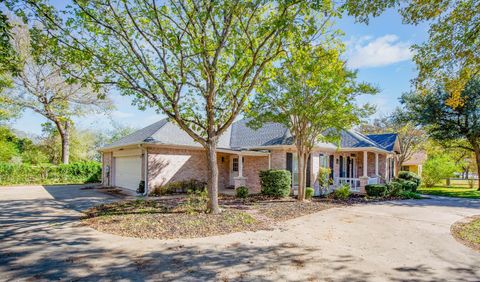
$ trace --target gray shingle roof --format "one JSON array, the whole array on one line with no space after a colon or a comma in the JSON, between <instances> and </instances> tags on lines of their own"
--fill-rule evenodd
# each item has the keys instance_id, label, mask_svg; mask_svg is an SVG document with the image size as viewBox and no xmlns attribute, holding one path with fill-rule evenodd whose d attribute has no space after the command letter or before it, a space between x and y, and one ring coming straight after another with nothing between
<instances>
[{"instance_id":1,"label":"gray shingle roof","mask_svg":"<svg viewBox=\"0 0 480 282\"><path fill-rule=\"evenodd\" d=\"M288 129L280 123L267 123L259 129L253 129L247 126L248 120L244 119L236 122L220 137L218 147L232 150L255 148L266 146L283 145L289 145L293 144L293 138ZM124 146L127 145L145 143L174 145L195 146L201 146L175 124L165 119L163 119L155 123L137 131L103 148ZM396 139L396 134L379 134L366 136L357 132L349 130L350 131L342 131L340 144L342 148L350 148L369 147L382 149L392 151L394 143ZM318 143L321 145L334 147L334 144Z\"/></svg>"},{"instance_id":2,"label":"gray shingle roof","mask_svg":"<svg viewBox=\"0 0 480 282\"><path fill-rule=\"evenodd\" d=\"M255 130L247 126L248 120L244 119L235 122L232 126L231 132L230 147L233 148L243 148L263 146L280 145L288 145L292 144L293 140L291 135L288 129L284 125L277 123L266 123L260 128Z\"/></svg>"}]
</instances>

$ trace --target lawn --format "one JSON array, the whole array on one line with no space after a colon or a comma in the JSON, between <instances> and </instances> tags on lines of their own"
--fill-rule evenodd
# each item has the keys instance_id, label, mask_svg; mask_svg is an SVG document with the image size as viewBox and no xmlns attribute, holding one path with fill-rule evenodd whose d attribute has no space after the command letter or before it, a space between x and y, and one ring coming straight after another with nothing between
<instances>
[{"instance_id":1,"label":"lawn","mask_svg":"<svg viewBox=\"0 0 480 282\"><path fill-rule=\"evenodd\" d=\"M464 221L456 223L452 227L452 234L458 239L467 245L475 249L480 250L480 216L474 216Z\"/></svg>"},{"instance_id":2,"label":"lawn","mask_svg":"<svg viewBox=\"0 0 480 282\"><path fill-rule=\"evenodd\" d=\"M477 191L477 188L473 188L455 187L448 187L436 186L429 188L425 187L421 187L418 191L419 193L431 195L445 196L449 197L468 198L479 199L480 197L480 191Z\"/></svg>"}]
</instances>

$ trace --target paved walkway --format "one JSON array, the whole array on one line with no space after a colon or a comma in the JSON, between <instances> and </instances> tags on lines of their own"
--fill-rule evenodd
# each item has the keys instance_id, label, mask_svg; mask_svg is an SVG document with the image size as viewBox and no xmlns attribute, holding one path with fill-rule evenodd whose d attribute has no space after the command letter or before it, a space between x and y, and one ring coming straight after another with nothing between
<instances>
[{"instance_id":1,"label":"paved walkway","mask_svg":"<svg viewBox=\"0 0 480 282\"><path fill-rule=\"evenodd\" d=\"M480 281L480 254L458 243L449 233L450 224L464 217L480 213L480 200L442 198L392 202L336 208L288 221L274 230L240 233L199 239L177 240L143 240L104 234L80 225L77 220L80 215L79 211L93 204L116 199L94 190L82 190L75 186L63 187L37 187L0 188L0 280L118 280L132 281L153 280L177 280L188 281L211 280L235 281L242 280L273 281L285 280L300 281L402 281L406 280L425 281Z\"/></svg>"}]
</instances>

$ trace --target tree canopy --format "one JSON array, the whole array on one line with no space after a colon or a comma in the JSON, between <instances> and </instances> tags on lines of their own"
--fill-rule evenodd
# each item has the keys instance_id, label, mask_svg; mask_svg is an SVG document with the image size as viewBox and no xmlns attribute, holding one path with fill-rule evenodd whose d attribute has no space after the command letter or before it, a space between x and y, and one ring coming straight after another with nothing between
<instances>
[{"instance_id":1,"label":"tree canopy","mask_svg":"<svg viewBox=\"0 0 480 282\"><path fill-rule=\"evenodd\" d=\"M371 122L362 124L359 129L361 133L372 134L393 133L397 134L400 146L400 153L398 157L398 167L401 167L402 163L410 158L417 151L421 149L423 145L427 140L428 137L423 130L408 118L404 110L397 108L394 112L389 115L380 117L375 119Z\"/></svg>"},{"instance_id":2,"label":"tree canopy","mask_svg":"<svg viewBox=\"0 0 480 282\"><path fill-rule=\"evenodd\" d=\"M408 111L411 120L424 127L430 137L441 142L446 142L475 153L479 176L480 174L480 79L477 77L467 83L460 96L464 103L454 108L449 105L450 95L441 84L437 89L425 95L422 95L415 92L407 93L402 96L401 101L405 106Z\"/></svg>"},{"instance_id":3,"label":"tree canopy","mask_svg":"<svg viewBox=\"0 0 480 282\"><path fill-rule=\"evenodd\" d=\"M446 103L453 107L461 105L464 101L460 93L470 79L479 74L480 68L480 1L472 0L442 0L424 1L402 0L369 0L365 1L347 0L343 6L349 15L355 16L358 21L368 23L370 16L378 16L388 8L397 8L405 23L417 25L422 22L426 22L430 24L428 41L413 46L414 55L413 59L417 66L419 73L415 82L418 88L426 91L430 88L435 86L438 81L444 84L446 91L451 94Z\"/></svg>"},{"instance_id":4,"label":"tree canopy","mask_svg":"<svg viewBox=\"0 0 480 282\"><path fill-rule=\"evenodd\" d=\"M264 70L282 53L286 40L292 37L300 41L324 34L316 32L328 18L337 14L333 8L333 3L326 1L291 1L287 0L273 1L258 0L250 1L151 1L135 0L127 1L76 1L59 14L47 1L9 1L9 7L26 19L37 20L43 24L48 34L58 46L56 55L68 59L73 67L68 69L69 73L87 83L94 82L98 85L114 85L123 95L132 95L140 108L151 106L164 113L196 141L206 149L208 164L209 211L218 213L218 170L216 162L216 146L219 138L233 122L242 110L252 91L264 74Z\"/></svg>"},{"instance_id":5,"label":"tree canopy","mask_svg":"<svg viewBox=\"0 0 480 282\"><path fill-rule=\"evenodd\" d=\"M361 106L357 105L355 101L359 95L376 93L376 89L369 84L356 82L356 72L346 69L344 61L339 58L344 47L338 44L334 44L329 48L325 48L322 44L316 47L311 45L292 45L285 57L281 62L272 67L269 77L257 88L255 98L248 110L247 115L252 118L249 125L257 127L266 122L276 122L284 124L292 133L297 150L299 165L299 199L303 201L306 176L306 163L313 147L321 141L325 142L338 141L340 130L348 128L359 123L361 118L366 116L372 109L369 105Z\"/></svg>"}]
</instances>

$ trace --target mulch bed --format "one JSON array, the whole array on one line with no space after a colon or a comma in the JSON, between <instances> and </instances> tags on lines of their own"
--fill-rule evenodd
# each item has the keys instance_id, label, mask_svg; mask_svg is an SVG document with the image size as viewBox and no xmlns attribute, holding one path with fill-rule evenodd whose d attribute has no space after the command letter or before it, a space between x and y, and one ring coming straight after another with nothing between
<instances>
[{"instance_id":1,"label":"mulch bed","mask_svg":"<svg viewBox=\"0 0 480 282\"><path fill-rule=\"evenodd\" d=\"M85 211L85 217L82 222L86 225L103 232L130 237L164 239L205 237L209 236L226 234L235 232L264 230L273 228L276 223L338 206L389 200L393 200L397 198L378 199L352 195L348 200L338 200L326 198L315 198L310 201L299 202L292 198L275 198L259 195L252 195L245 199L240 199L233 196L219 195L219 203L223 209L221 214L207 214L197 210L185 209L187 197L183 196L152 198L145 200L126 201L100 205Z\"/></svg>"},{"instance_id":2,"label":"mulch bed","mask_svg":"<svg viewBox=\"0 0 480 282\"><path fill-rule=\"evenodd\" d=\"M469 217L454 223L451 227L451 232L454 238L463 244L480 252L480 215Z\"/></svg>"}]
</instances>

